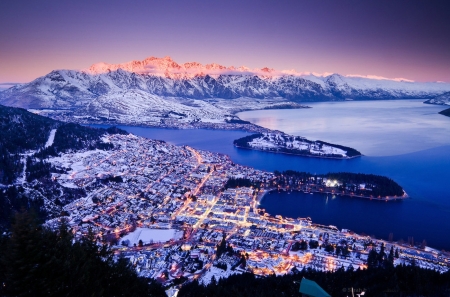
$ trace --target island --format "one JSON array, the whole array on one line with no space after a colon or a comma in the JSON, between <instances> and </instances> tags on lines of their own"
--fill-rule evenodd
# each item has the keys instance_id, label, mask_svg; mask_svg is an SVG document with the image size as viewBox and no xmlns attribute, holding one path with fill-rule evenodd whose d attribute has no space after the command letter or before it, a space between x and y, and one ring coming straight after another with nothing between
<instances>
[{"instance_id":1,"label":"island","mask_svg":"<svg viewBox=\"0 0 450 297\"><path fill-rule=\"evenodd\" d=\"M271 152L297 155L301 156L327 158L342 159L349 159L361 156L363 155L355 149L349 147L333 144L318 140L314 141L309 140L303 137L290 135L282 132L274 131L267 132L249 135L234 141L234 145L239 148L258 150Z\"/></svg>"}]
</instances>

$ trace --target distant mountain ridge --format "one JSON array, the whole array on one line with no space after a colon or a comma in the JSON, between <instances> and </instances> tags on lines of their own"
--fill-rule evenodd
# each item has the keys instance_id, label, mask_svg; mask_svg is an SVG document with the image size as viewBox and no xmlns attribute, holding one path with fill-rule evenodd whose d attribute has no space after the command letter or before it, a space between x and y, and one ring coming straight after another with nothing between
<instances>
[{"instance_id":1,"label":"distant mountain ridge","mask_svg":"<svg viewBox=\"0 0 450 297\"><path fill-rule=\"evenodd\" d=\"M269 68L255 69L244 67L227 67L217 64L203 65L197 62L178 64L169 57L161 58L150 57L142 61L136 61L120 64L97 63L85 70L56 70L29 83L14 86L0 93L0 104L31 109L66 109L77 111L79 115L113 117L117 119L134 117L140 119L150 116L157 117L172 112L185 115L188 120L202 120L223 121L226 116L241 110L267 108L272 107L270 100L277 99L277 103L283 103L340 100L350 99L357 100L398 99L414 98L421 99L430 99L450 91L450 83L422 83L358 77L349 77L336 74L325 76L297 73L293 71L277 71ZM230 108L230 99L251 98L247 103L239 104L239 108Z\"/></svg>"},{"instance_id":2,"label":"distant mountain ridge","mask_svg":"<svg viewBox=\"0 0 450 297\"><path fill-rule=\"evenodd\" d=\"M430 99L426 101L425 102L425 103L441 105L450 105L450 92L448 92L441 95L437 96L434 98Z\"/></svg>"}]
</instances>

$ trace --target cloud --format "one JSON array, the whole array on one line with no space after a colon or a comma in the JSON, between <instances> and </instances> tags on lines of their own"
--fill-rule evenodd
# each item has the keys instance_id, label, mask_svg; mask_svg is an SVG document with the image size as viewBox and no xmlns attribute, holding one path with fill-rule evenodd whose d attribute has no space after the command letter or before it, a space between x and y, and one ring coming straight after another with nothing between
<instances>
[{"instance_id":1,"label":"cloud","mask_svg":"<svg viewBox=\"0 0 450 297\"><path fill-rule=\"evenodd\" d=\"M4 82L6 83L0 83L0 90L4 90L12 87L21 83Z\"/></svg>"},{"instance_id":2,"label":"cloud","mask_svg":"<svg viewBox=\"0 0 450 297\"><path fill-rule=\"evenodd\" d=\"M163 75L167 73L171 74L192 75L246 75L269 76L284 76L288 75L297 76L309 76L311 75L319 77L325 77L334 74L329 72L322 73L310 72L298 72L294 69L285 70L277 71L279 70L270 69L266 67L261 69L251 69L244 66L238 67L227 67L220 66L214 69L208 68L198 63L198 67L185 67L185 65L181 65L177 67L159 67L153 64L148 64L141 69L136 71L143 74L148 74Z\"/></svg>"},{"instance_id":3,"label":"cloud","mask_svg":"<svg viewBox=\"0 0 450 297\"><path fill-rule=\"evenodd\" d=\"M13 86L19 84L21 83L18 83L6 82L4 83L0 83L0 86Z\"/></svg>"},{"instance_id":4,"label":"cloud","mask_svg":"<svg viewBox=\"0 0 450 297\"><path fill-rule=\"evenodd\" d=\"M347 77L352 77L365 78L379 80L388 80L400 82L413 82L415 81L404 78L388 78L380 76L372 75L364 75L354 74L350 74L348 75L344 75Z\"/></svg>"},{"instance_id":5,"label":"cloud","mask_svg":"<svg viewBox=\"0 0 450 297\"><path fill-rule=\"evenodd\" d=\"M198 67L191 67L187 68L183 67L177 68L160 68L154 65L146 65L143 69L139 70L140 73L157 74L161 74L161 75L166 73L175 74L194 75L198 74L209 75L260 75L264 72L260 70L242 69L237 68L213 69L208 69L202 66ZM266 76L268 73L266 72L265 71Z\"/></svg>"}]
</instances>

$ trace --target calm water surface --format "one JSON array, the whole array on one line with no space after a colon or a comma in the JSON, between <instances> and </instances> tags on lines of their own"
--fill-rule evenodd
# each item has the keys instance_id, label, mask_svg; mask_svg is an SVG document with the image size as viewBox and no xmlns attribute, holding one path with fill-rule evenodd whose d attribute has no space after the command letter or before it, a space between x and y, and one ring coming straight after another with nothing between
<instances>
[{"instance_id":1,"label":"calm water surface","mask_svg":"<svg viewBox=\"0 0 450 297\"><path fill-rule=\"evenodd\" d=\"M237 114L241 118L261 126L314 140L318 139L328 142L340 144L356 148L365 155L376 156L394 155L408 153L450 144L450 118L445 118L437 112L446 108L436 105L423 104L423 100L385 100L383 101L358 101L338 102L308 103L312 108L308 109L274 110L267 110L244 112Z\"/></svg>"},{"instance_id":2,"label":"calm water surface","mask_svg":"<svg viewBox=\"0 0 450 297\"><path fill-rule=\"evenodd\" d=\"M234 162L264 170L285 170L290 169L315 173L323 173L340 171L370 173L385 175L397 181L412 198L401 202L388 203L351 198L326 196L318 194L310 195L297 192L288 193L272 193L262 200L261 205L269 214L295 217L311 217L314 223L329 224L386 239L391 231L396 239L414 237L417 242L426 239L429 245L437 248L450 250L450 193L450 118L433 114L443 108L424 104L416 100L395 101L325 103L311 104L313 109L291 110L276 110L258 111L242 113L240 117L262 125L268 119L274 123L281 123L285 126L265 126L274 129L279 129L293 134L351 146L363 152L366 156L350 160L333 160L302 157L239 149L232 145L233 140L249 134L238 131L208 130L178 130L121 126L125 130L144 137L163 140L176 145L189 145L195 148L228 154ZM361 114L364 106L369 107L372 112L365 111L357 119L366 118L363 124L342 124L339 129L330 127L334 132L327 132L318 124L321 120L311 116L304 117L305 113L316 112L327 127L327 119L314 109L323 110L331 114L334 109L339 116L332 116L334 122L348 122L347 117L355 118L355 109ZM385 139L382 129L386 129L387 137L393 137L388 149L380 145ZM314 129L302 121L316 122L317 136L313 135ZM376 113L385 115L381 123L371 116ZM309 131L310 136L297 129L306 125L305 131ZM282 118L286 112L290 113L289 120ZM400 123L389 125L385 122ZM420 134L416 128L420 128Z\"/></svg>"}]
</instances>

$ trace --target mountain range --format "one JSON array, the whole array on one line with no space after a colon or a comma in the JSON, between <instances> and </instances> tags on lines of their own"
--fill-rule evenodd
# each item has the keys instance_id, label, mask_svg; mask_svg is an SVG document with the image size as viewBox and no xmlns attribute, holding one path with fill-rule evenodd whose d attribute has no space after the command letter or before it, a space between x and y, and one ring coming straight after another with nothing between
<instances>
[{"instance_id":1,"label":"mountain range","mask_svg":"<svg viewBox=\"0 0 450 297\"><path fill-rule=\"evenodd\" d=\"M179 122L224 122L228 119L235 118L234 113L245 110L283 107L292 108L301 107L301 103L315 101L351 100L404 99L410 98L431 99L450 91L450 84L437 82L423 83L404 80L394 80L334 74L323 76L292 71L278 71L266 67L261 69L252 69L245 67L227 67L217 64L203 65L197 62L178 64L169 57L162 58L150 57L142 61L133 61L121 64L96 63L86 70L55 70L29 83L16 85L0 93L0 104L29 109L50 109L67 115L73 119L86 117L91 119L108 118L122 123L139 122L157 123L168 117Z\"/></svg>"}]
</instances>

